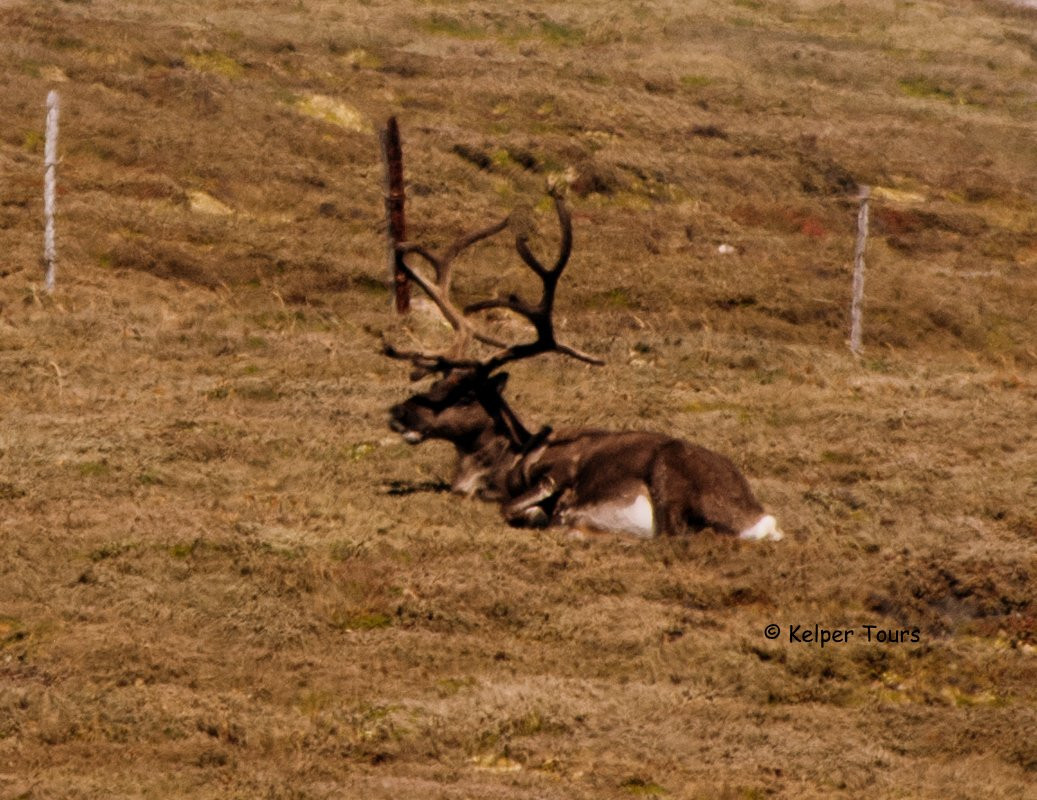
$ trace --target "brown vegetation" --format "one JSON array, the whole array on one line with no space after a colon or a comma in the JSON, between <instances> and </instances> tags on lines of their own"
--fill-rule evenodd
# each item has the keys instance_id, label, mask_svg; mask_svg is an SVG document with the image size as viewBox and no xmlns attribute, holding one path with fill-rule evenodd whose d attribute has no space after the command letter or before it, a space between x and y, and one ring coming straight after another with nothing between
<instances>
[{"instance_id":1,"label":"brown vegetation","mask_svg":"<svg viewBox=\"0 0 1037 800\"><path fill-rule=\"evenodd\" d=\"M995 2L670 1L502 4L418 2L0 1L0 797L496 798L1025 797L1037 778L1037 396L1034 12ZM377 333L391 328L396 341L442 333L420 307L406 326L389 318L377 124L393 112L403 123L411 231L435 245L519 205L550 240L551 208L539 202L548 175L570 172L576 245L557 309L566 340L610 359L603 369L548 359L516 369L509 393L528 423L662 429L730 455L783 524L785 542L747 545L713 533L645 542L509 530L491 507L441 492L452 462L447 447L408 448L386 429L386 409L410 392L404 369L379 355ZM56 294L41 294L43 101L52 87L63 93ZM856 183L874 186L862 360L846 352ZM457 264L476 298L526 285L507 244L486 243ZM819 646L787 639L790 624L858 630L851 642ZM866 642L863 629L919 630L919 642Z\"/></svg>"}]
</instances>

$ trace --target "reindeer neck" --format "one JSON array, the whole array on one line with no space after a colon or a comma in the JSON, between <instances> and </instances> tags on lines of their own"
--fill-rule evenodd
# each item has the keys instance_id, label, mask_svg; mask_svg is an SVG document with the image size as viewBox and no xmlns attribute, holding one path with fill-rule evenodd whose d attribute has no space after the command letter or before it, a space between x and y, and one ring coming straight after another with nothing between
<instances>
[{"instance_id":1,"label":"reindeer neck","mask_svg":"<svg viewBox=\"0 0 1037 800\"><path fill-rule=\"evenodd\" d=\"M490 449L499 447L505 438L501 433L497 431L495 425L487 425L478 435L469 440L462 442L455 441L454 444L461 455L471 455L486 452Z\"/></svg>"},{"instance_id":2,"label":"reindeer neck","mask_svg":"<svg viewBox=\"0 0 1037 800\"><path fill-rule=\"evenodd\" d=\"M506 438L509 442L510 448L516 452L523 452L533 437L529 431L522 423L515 412L501 395L497 395L498 405L488 411L494 419L494 426L497 434Z\"/></svg>"}]
</instances>

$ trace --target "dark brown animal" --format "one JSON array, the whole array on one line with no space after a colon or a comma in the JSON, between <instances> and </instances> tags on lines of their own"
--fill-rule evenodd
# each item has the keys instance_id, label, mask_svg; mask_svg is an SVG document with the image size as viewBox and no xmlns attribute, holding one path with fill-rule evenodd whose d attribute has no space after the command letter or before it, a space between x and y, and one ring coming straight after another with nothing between
<instances>
[{"instance_id":1,"label":"dark brown animal","mask_svg":"<svg viewBox=\"0 0 1037 800\"><path fill-rule=\"evenodd\" d=\"M515 295L474 303L460 311L449 301L450 265L465 247L504 229L508 220L461 238L440 258L418 245L399 244L401 254L418 254L436 269L433 282L405 263L406 274L427 293L456 331L455 343L447 353L404 352L386 344L388 356L411 361L418 374L443 374L427 391L416 394L390 410L390 426L413 445L430 438L452 442L459 457L452 483L453 491L499 502L506 520L513 525L540 527L554 524L647 537L709 527L748 539L782 539L774 517L766 513L731 460L700 446L660 433L580 429L553 431L548 427L532 435L502 397L508 374L499 371L505 364L545 352L558 352L589 363L602 362L556 340L552 316L556 288L572 248L571 220L560 193L552 192L562 232L561 253L550 269L534 257L523 235L516 237L517 252L544 284L540 301L531 305ZM469 315L489 309L506 309L526 318L537 334L533 341L508 346L473 325ZM462 355L473 340L501 348L484 359L473 359Z\"/></svg>"},{"instance_id":2,"label":"dark brown animal","mask_svg":"<svg viewBox=\"0 0 1037 800\"><path fill-rule=\"evenodd\" d=\"M390 409L390 426L413 445L432 438L452 442L458 457L451 488L456 492L499 502L506 520L516 526L541 527L559 523L573 528L631 534L646 538L661 534L677 534L707 526L749 539L781 539L776 522L756 500L743 476L727 458L700 446L656 432L613 432L595 429L545 430L523 442L512 440L505 417L518 421L501 394L507 375L497 374L489 385L473 370L455 370L425 391Z\"/></svg>"}]
</instances>

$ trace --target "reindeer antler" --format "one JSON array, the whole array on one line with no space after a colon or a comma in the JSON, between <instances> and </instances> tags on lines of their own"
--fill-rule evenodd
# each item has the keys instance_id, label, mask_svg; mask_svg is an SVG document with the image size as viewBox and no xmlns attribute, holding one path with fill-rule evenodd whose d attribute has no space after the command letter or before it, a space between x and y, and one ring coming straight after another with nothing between
<instances>
[{"instance_id":1,"label":"reindeer antler","mask_svg":"<svg viewBox=\"0 0 1037 800\"><path fill-rule=\"evenodd\" d=\"M489 372L509 362L536 355L542 352L558 352L584 362L597 365L605 364L603 360L561 343L556 338L553 322L553 308L558 282L568 262L572 249L572 222L561 191L552 185L550 192L554 202L561 230L561 240L559 254L553 267L547 268L535 257L528 245L528 237L524 232L516 235L515 246L522 259L541 280L543 287L540 299L536 304L527 303L514 293L505 298L498 298L477 302L464 307L465 314L497 308L506 309L525 317L536 331L536 339L530 342L513 345L483 361L481 365Z\"/></svg>"},{"instance_id":2,"label":"reindeer antler","mask_svg":"<svg viewBox=\"0 0 1037 800\"><path fill-rule=\"evenodd\" d=\"M550 193L553 198L561 230L561 242L558 256L553 266L548 268L531 252L526 233L516 234L515 247L522 260L540 279L543 287L539 301L534 304L525 301L517 294L475 302L459 310L449 299L453 261L465 248L504 230L510 222L509 216L490 226L461 236L439 257L417 243L400 243L397 247L401 255L416 254L433 266L436 280L432 281L404 262L402 269L432 300L456 332L454 344L444 353L399 350L387 343L384 348L385 354L393 358L412 361L420 375L432 371L444 372L454 368L470 368L489 373L508 363L546 352L557 352L591 364L602 365L604 361L557 340L552 317L558 282L568 262L572 249L572 222L562 194L557 188L551 186ZM468 315L497 308L511 311L525 318L535 330L536 338L532 341L510 345L475 327ZM472 340L498 348L497 352L485 358L477 359L463 356Z\"/></svg>"},{"instance_id":3,"label":"reindeer antler","mask_svg":"<svg viewBox=\"0 0 1037 800\"><path fill-rule=\"evenodd\" d=\"M401 268L432 300L456 333L454 342L445 354L432 354L413 351L400 351L387 344L384 351L391 357L410 360L420 369L444 369L440 364L441 359L458 358L464 354L473 339L495 347L506 347L500 340L474 328L463 312L455 307L449 297L451 285L453 262L465 249L504 230L510 221L508 216L485 228L464 234L453 242L442 255L436 255L420 244L405 242L397 244L397 251L403 256L413 253L421 257L433 267L435 278L433 282L401 259Z\"/></svg>"}]
</instances>

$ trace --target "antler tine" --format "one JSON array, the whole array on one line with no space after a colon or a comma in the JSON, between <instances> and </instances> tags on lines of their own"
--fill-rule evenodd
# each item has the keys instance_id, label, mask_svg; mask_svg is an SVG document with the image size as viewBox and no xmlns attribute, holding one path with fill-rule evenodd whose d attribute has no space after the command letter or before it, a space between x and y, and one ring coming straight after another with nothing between
<instances>
[{"instance_id":1,"label":"antler tine","mask_svg":"<svg viewBox=\"0 0 1037 800\"><path fill-rule=\"evenodd\" d=\"M453 367L474 367L480 365L480 360L460 358L473 340L498 348L504 348L508 345L499 339L476 329L462 311L456 308L449 298L453 261L467 248L504 230L509 222L509 216L491 225L458 237L440 256L418 243L401 242L397 244L397 251L403 256L413 253L432 265L435 276L434 282L401 259L401 270L427 294L456 333L455 341L445 354L434 354L417 351L402 351L387 343L382 350L391 358L412 361L419 377L432 371L445 371Z\"/></svg>"},{"instance_id":2,"label":"antler tine","mask_svg":"<svg viewBox=\"0 0 1037 800\"><path fill-rule=\"evenodd\" d=\"M465 234L454 241L447 249L441 258L441 267L437 274L437 282L444 293L449 290L451 275L451 268L453 260L467 248L478 242L490 237L504 230L510 224L510 214L497 222L485 228Z\"/></svg>"},{"instance_id":3,"label":"antler tine","mask_svg":"<svg viewBox=\"0 0 1037 800\"><path fill-rule=\"evenodd\" d=\"M383 341L383 354L393 359L410 361L419 371L418 377L437 371L443 372L455 368L477 368L483 365L482 361L475 359L468 359L452 358L446 355L425 353L421 351L400 350L387 341Z\"/></svg>"},{"instance_id":4,"label":"antler tine","mask_svg":"<svg viewBox=\"0 0 1037 800\"><path fill-rule=\"evenodd\" d=\"M555 351L593 365L604 365L603 360L557 341L553 325L553 307L558 282L571 254L573 241L571 217L560 191L552 186L550 192L553 198L561 230L561 240L559 254L553 267L547 269L529 249L527 236L523 233L516 236L515 246L522 259L542 281L543 288L540 300L536 305L523 301L516 293L505 297L476 302L465 307L464 314L497 308L510 310L526 318L535 329L537 336L535 341L511 346L484 362L484 368L491 372L506 363L546 352Z\"/></svg>"},{"instance_id":5,"label":"antler tine","mask_svg":"<svg viewBox=\"0 0 1037 800\"><path fill-rule=\"evenodd\" d=\"M549 190L554 201L562 235L559 255L553 268L547 270L528 248L528 236L523 233L516 237L516 249L523 260L536 274L542 278L548 275L555 275L555 283L567 264L571 254L573 242L571 217L564 202L564 198L560 190L553 186ZM553 301L553 285L551 295Z\"/></svg>"},{"instance_id":6,"label":"antler tine","mask_svg":"<svg viewBox=\"0 0 1037 800\"><path fill-rule=\"evenodd\" d=\"M510 216L506 216L497 222L485 228L466 233L456 239L439 257L420 244L412 243L399 243L398 248L403 255L414 253L427 261L435 271L437 286L445 295L449 290L452 273L452 262L467 248L504 230L510 222ZM408 272L414 273L406 264Z\"/></svg>"}]
</instances>

